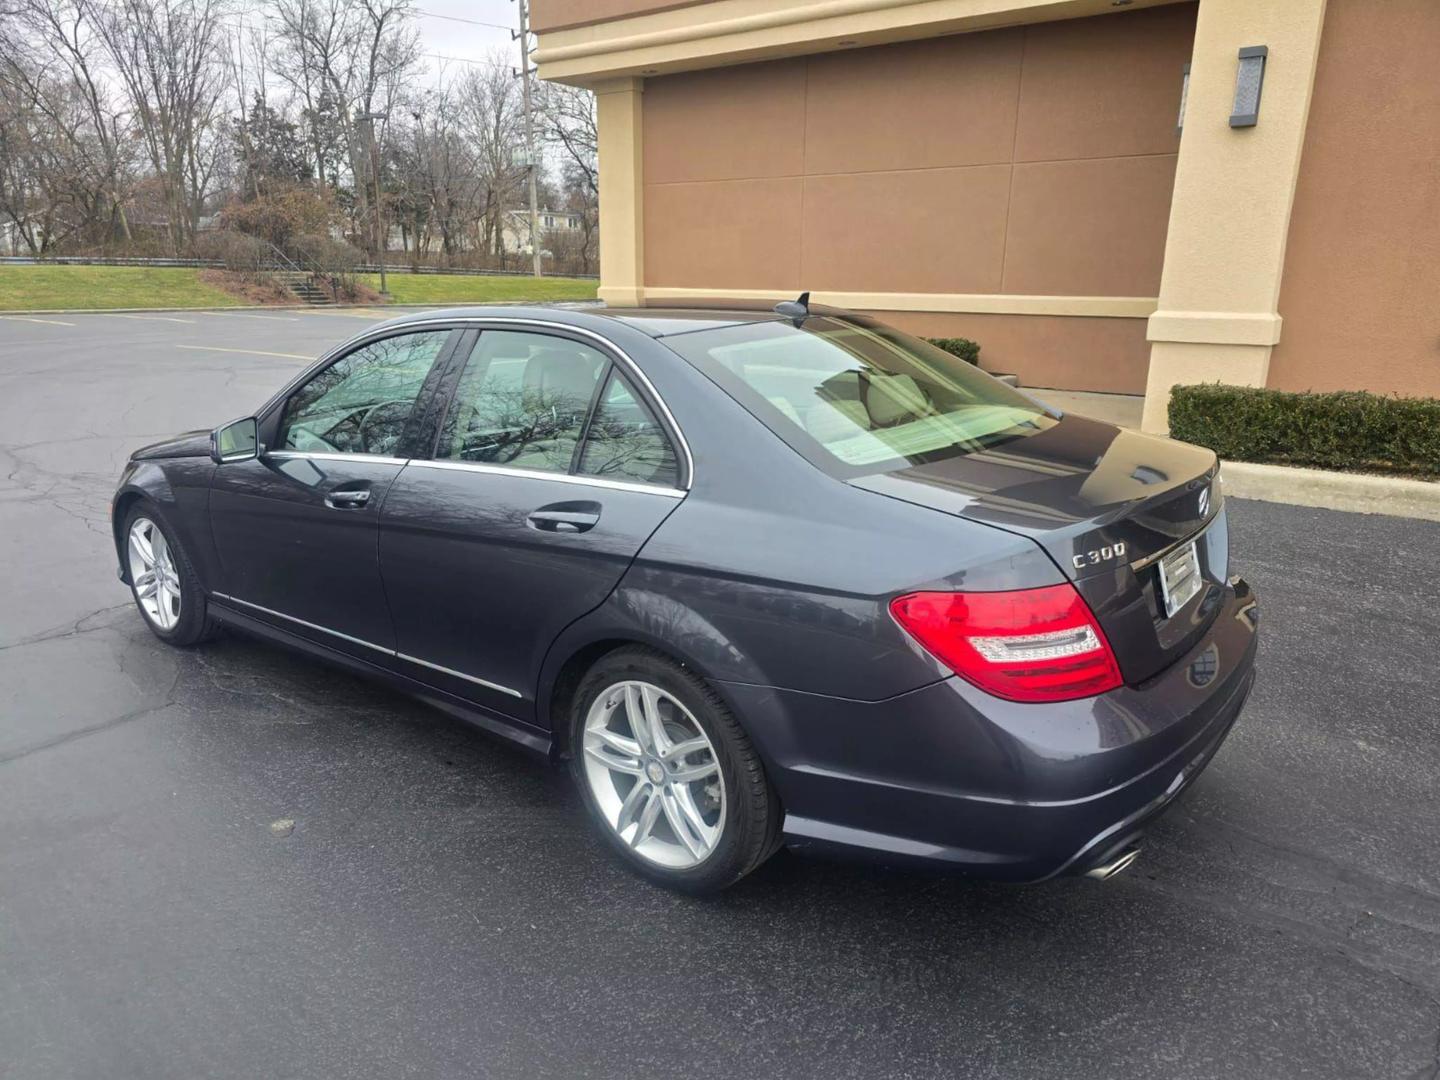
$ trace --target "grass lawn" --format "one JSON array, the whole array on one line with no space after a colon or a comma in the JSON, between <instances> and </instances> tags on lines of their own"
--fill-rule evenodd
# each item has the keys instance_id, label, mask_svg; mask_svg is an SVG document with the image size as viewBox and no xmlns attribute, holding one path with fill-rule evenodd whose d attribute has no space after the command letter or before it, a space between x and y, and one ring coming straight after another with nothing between
<instances>
[{"instance_id":1,"label":"grass lawn","mask_svg":"<svg viewBox=\"0 0 1440 1080\"><path fill-rule=\"evenodd\" d=\"M389 273L388 284L393 303L422 305L497 302L528 302L596 299L596 280L549 277L537 279L529 276L455 275ZM379 290L379 276L373 274L362 277L371 288Z\"/></svg>"},{"instance_id":2,"label":"grass lawn","mask_svg":"<svg viewBox=\"0 0 1440 1080\"><path fill-rule=\"evenodd\" d=\"M0 265L0 310L72 309L77 310L137 307L228 307L242 303L237 297L199 281L199 270L190 268Z\"/></svg>"},{"instance_id":3,"label":"grass lawn","mask_svg":"<svg viewBox=\"0 0 1440 1080\"><path fill-rule=\"evenodd\" d=\"M119 308L194 308L231 307L252 302L200 280L201 271L193 268L9 265L0 267L0 311L57 309L88 310ZM418 275L398 273L389 275L389 286L394 303L415 305L580 300L595 299L597 281L552 277L469 275ZM378 275L362 275L372 287L378 289Z\"/></svg>"}]
</instances>

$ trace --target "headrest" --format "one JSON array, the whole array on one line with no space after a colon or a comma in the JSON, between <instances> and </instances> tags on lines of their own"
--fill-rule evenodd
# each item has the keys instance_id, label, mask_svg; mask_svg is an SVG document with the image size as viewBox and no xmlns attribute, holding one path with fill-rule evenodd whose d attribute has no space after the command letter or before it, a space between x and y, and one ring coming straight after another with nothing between
<instances>
[{"instance_id":1,"label":"headrest","mask_svg":"<svg viewBox=\"0 0 1440 1080\"><path fill-rule=\"evenodd\" d=\"M875 425L879 427L889 426L906 417L922 415L926 412L928 402L925 394L913 377L905 374L890 374L868 373L866 380L865 406Z\"/></svg>"},{"instance_id":2,"label":"headrest","mask_svg":"<svg viewBox=\"0 0 1440 1080\"><path fill-rule=\"evenodd\" d=\"M587 351L553 347L539 349L528 360L523 376L522 389L527 394L541 395L550 406L562 402L578 407L588 403L594 388L602 358Z\"/></svg>"}]
</instances>

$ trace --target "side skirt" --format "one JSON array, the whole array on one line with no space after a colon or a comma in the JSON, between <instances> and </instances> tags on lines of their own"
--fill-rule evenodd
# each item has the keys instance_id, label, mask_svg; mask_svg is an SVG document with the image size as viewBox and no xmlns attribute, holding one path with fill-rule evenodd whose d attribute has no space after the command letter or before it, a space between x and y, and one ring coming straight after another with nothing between
<instances>
[{"instance_id":1,"label":"side skirt","mask_svg":"<svg viewBox=\"0 0 1440 1080\"><path fill-rule=\"evenodd\" d=\"M282 645L358 675L385 683L449 715L548 758L553 743L550 732L500 716L428 684L301 636L241 612L212 596L207 598L209 612L221 623L264 640Z\"/></svg>"}]
</instances>

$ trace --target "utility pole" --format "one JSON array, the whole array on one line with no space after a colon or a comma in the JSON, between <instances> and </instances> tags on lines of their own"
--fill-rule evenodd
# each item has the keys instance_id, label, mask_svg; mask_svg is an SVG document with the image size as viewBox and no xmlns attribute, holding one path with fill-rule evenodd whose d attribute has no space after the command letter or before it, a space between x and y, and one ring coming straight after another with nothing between
<instances>
[{"instance_id":1,"label":"utility pole","mask_svg":"<svg viewBox=\"0 0 1440 1080\"><path fill-rule=\"evenodd\" d=\"M530 64L528 52L528 13L527 0L517 0L519 19L519 35L521 66L519 74L522 81L522 90L528 170L528 190L533 270L533 274L536 278L543 276L540 248L539 218L537 200L537 179L538 163L535 147L530 78Z\"/></svg>"},{"instance_id":2,"label":"utility pole","mask_svg":"<svg viewBox=\"0 0 1440 1080\"><path fill-rule=\"evenodd\" d=\"M381 200L382 193L380 171L380 159L375 125L377 121L383 121L389 117L387 113L367 112L356 116L358 122L366 122L368 127L374 182L374 208L376 232L376 245L380 276L380 295L382 299L389 299L390 295L388 291L385 258L387 239L384 229Z\"/></svg>"}]
</instances>

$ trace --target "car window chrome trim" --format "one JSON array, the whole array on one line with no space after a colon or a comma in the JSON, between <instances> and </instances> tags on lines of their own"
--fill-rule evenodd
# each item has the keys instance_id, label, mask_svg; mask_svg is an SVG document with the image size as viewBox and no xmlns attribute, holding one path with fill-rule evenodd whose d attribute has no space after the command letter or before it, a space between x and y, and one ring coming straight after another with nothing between
<instances>
[{"instance_id":1,"label":"car window chrome trim","mask_svg":"<svg viewBox=\"0 0 1440 1080\"><path fill-rule=\"evenodd\" d=\"M660 496L679 500L685 498L687 492L681 489L635 481L621 481L582 474L553 472L485 463L460 461L447 459L411 459L408 464L412 468L464 471L550 481L575 485L627 491Z\"/></svg>"},{"instance_id":2,"label":"car window chrome trim","mask_svg":"<svg viewBox=\"0 0 1440 1080\"><path fill-rule=\"evenodd\" d=\"M215 599L255 610L271 616L289 621L313 630L328 634L386 655L450 675L523 700L524 696L520 691L394 650L270 608L216 591L210 594Z\"/></svg>"},{"instance_id":3,"label":"car window chrome trim","mask_svg":"<svg viewBox=\"0 0 1440 1080\"><path fill-rule=\"evenodd\" d=\"M634 377L648 393L661 414L663 424L676 443L685 464L683 490L688 491L693 485L695 473L694 457L685 434L665 400L648 376L625 350L604 335L590 329L548 320L516 317L452 316L415 321L369 329L334 347L297 375L265 403L255 415L264 416L315 372L322 369L336 358L373 340L413 331L441 328L455 329L472 326L525 326L576 334L599 344L603 350L620 361L626 372Z\"/></svg>"},{"instance_id":4,"label":"car window chrome trim","mask_svg":"<svg viewBox=\"0 0 1440 1080\"><path fill-rule=\"evenodd\" d=\"M410 459L371 454L362 452L358 453L281 450L269 451L260 456L266 459L291 460L295 459L347 461L362 461L379 464L406 465Z\"/></svg>"},{"instance_id":5,"label":"car window chrome trim","mask_svg":"<svg viewBox=\"0 0 1440 1080\"><path fill-rule=\"evenodd\" d=\"M523 695L517 690L416 657L396 652L396 658L422 666L514 697L523 699Z\"/></svg>"},{"instance_id":6,"label":"car window chrome trim","mask_svg":"<svg viewBox=\"0 0 1440 1080\"><path fill-rule=\"evenodd\" d=\"M476 317L469 321L478 324L518 325L535 326L571 332L593 340L621 361L623 366L639 381L662 413L662 422L668 427L684 457L685 467L684 490L688 491L693 484L694 474L694 461L692 453L683 431L664 399L648 376L630 356L618 345L603 335L589 329L543 320L508 317L485 318Z\"/></svg>"},{"instance_id":7,"label":"car window chrome trim","mask_svg":"<svg viewBox=\"0 0 1440 1080\"><path fill-rule=\"evenodd\" d=\"M257 418L265 415L288 398L293 391L346 353L372 341L406 333L410 327L434 330L439 324L454 329L447 320L427 320L422 324L412 324L408 323L370 327L320 354L307 366L295 375L267 400L255 414ZM436 360L445 355L443 348Z\"/></svg>"}]
</instances>

